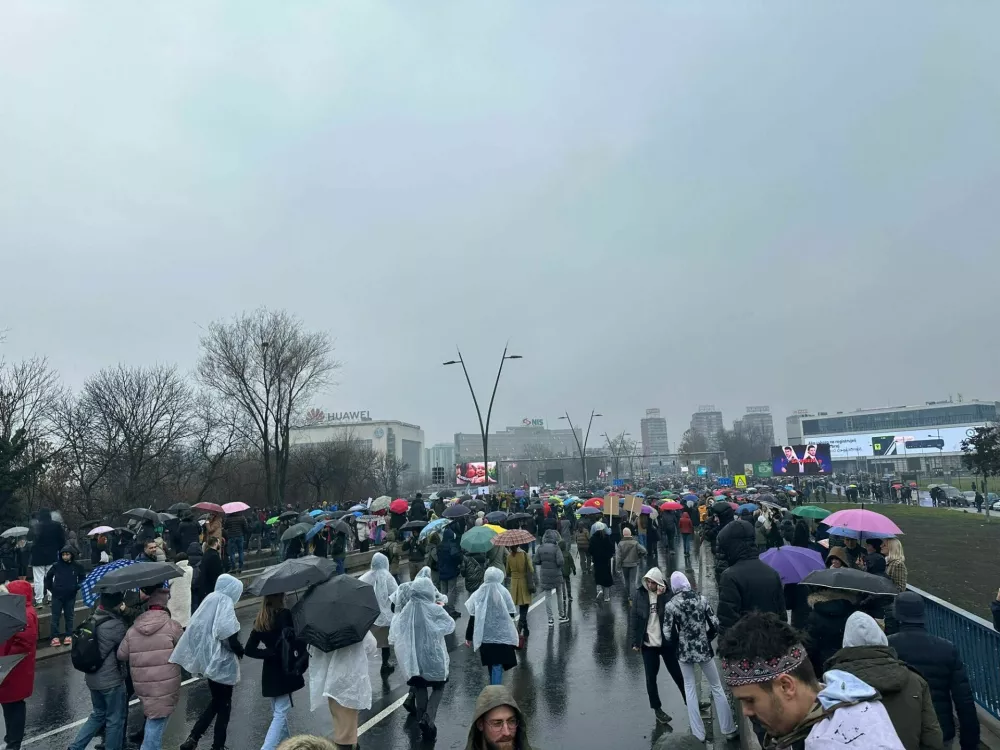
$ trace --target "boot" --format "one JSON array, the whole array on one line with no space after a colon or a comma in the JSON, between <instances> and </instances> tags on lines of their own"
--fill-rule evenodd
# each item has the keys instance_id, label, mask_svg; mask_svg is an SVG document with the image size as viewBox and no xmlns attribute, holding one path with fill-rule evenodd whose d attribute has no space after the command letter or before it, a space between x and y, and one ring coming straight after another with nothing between
<instances>
[{"instance_id":1,"label":"boot","mask_svg":"<svg viewBox=\"0 0 1000 750\"><path fill-rule=\"evenodd\" d=\"M654 712L657 723L662 724L669 724L673 719L660 708L654 710Z\"/></svg>"},{"instance_id":2,"label":"boot","mask_svg":"<svg viewBox=\"0 0 1000 750\"><path fill-rule=\"evenodd\" d=\"M190 736L180 745L179 750L196 750L198 742L196 738Z\"/></svg>"},{"instance_id":3,"label":"boot","mask_svg":"<svg viewBox=\"0 0 1000 750\"><path fill-rule=\"evenodd\" d=\"M424 740L433 742L436 738L437 734L437 729L435 725L431 723L429 716L425 713L420 719L419 726Z\"/></svg>"},{"instance_id":4,"label":"boot","mask_svg":"<svg viewBox=\"0 0 1000 750\"><path fill-rule=\"evenodd\" d=\"M414 693L410 692L404 701L403 706L404 709L408 714L413 715L415 712L415 697Z\"/></svg>"}]
</instances>

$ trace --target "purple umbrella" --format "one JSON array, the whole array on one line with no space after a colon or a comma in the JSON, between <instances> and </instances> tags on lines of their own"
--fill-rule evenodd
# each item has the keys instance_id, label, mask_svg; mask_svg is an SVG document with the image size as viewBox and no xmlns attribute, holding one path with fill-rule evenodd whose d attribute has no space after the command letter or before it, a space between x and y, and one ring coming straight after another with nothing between
<instances>
[{"instance_id":1,"label":"purple umbrella","mask_svg":"<svg viewBox=\"0 0 1000 750\"><path fill-rule=\"evenodd\" d=\"M792 546L784 546L777 548L772 548L760 555L760 559L779 573L782 584L797 584L812 571L826 569L822 557L818 551L807 548Z\"/></svg>"},{"instance_id":2,"label":"purple umbrella","mask_svg":"<svg viewBox=\"0 0 1000 750\"><path fill-rule=\"evenodd\" d=\"M522 489L517 489L514 494L515 498L519 499L524 497L526 496L526 492Z\"/></svg>"},{"instance_id":3,"label":"purple umbrella","mask_svg":"<svg viewBox=\"0 0 1000 750\"><path fill-rule=\"evenodd\" d=\"M641 510L641 514L644 515L649 515L652 513L653 509L651 506L643 504Z\"/></svg>"}]
</instances>

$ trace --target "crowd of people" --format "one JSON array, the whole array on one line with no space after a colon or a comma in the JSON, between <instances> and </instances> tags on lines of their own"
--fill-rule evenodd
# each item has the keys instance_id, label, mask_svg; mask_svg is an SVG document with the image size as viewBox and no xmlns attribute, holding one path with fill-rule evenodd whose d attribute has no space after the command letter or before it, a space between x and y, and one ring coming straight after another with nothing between
<instances>
[{"instance_id":1,"label":"crowd of people","mask_svg":"<svg viewBox=\"0 0 1000 750\"><path fill-rule=\"evenodd\" d=\"M85 625L92 631L97 656L82 670L94 707L69 749L82 750L99 734L108 749L140 742L142 750L159 750L186 673L206 678L210 697L180 750L194 750L211 730L212 750L224 749L243 657L263 661L259 691L273 715L261 749L323 747L323 739L292 736L288 717L295 692L308 688L311 710L329 710L335 748L357 748L359 713L373 705L368 660L379 657L383 679L399 669L409 689L403 705L429 742L437 737L437 713L450 673L446 638L467 614L464 642L479 655L488 684L477 701L467 748L528 748L527 725L503 680L530 638L527 613L536 597L544 598L549 628L569 622L573 576L593 576L598 605L607 603L620 576L629 613L628 643L642 658L648 702L658 724L669 724L657 682L662 663L685 704L691 735L700 742L707 737L702 711L712 705L724 736L738 738L734 698L766 747L870 747L927 750L950 746L957 736L963 750L978 746L979 726L964 664L955 646L926 632L923 599L906 589L907 568L899 539L831 536L825 524L789 514L797 499L777 486L733 504L728 496L681 486L679 507L650 512L584 513L568 494L492 496L467 502L459 514L455 500L413 498L402 512L388 513L373 526L364 512L351 524L278 542L283 560L310 554L333 557L341 574L347 549L379 544L361 581L372 586L380 612L360 642L326 653L299 638L283 593L264 596L245 645L234 607L244 593L240 573L249 523L241 514L210 516L200 524L186 513L168 537L152 523L140 524L129 552L139 561L176 560L184 575L131 593L102 593ZM36 609L48 597L52 603L52 646L81 651L73 641L73 612L85 573L67 531L51 513L40 513L31 535L31 586L25 567L14 566L5 591L25 597L26 627L2 645L0 655L25 655L0 686L8 749L18 750L24 738L25 702L32 695L39 624ZM901 593L891 597L832 587L786 584L760 554L783 546L810 548L832 569L847 568L891 580ZM463 536L491 524L528 533L523 543L476 552L463 548ZM676 563L711 550L718 591L715 608ZM128 701L134 694L142 705L143 723L128 731ZM698 701L697 671L709 685L711 702ZM673 572L665 575L658 564L661 554ZM993 611L1000 619L1000 593Z\"/></svg>"}]
</instances>

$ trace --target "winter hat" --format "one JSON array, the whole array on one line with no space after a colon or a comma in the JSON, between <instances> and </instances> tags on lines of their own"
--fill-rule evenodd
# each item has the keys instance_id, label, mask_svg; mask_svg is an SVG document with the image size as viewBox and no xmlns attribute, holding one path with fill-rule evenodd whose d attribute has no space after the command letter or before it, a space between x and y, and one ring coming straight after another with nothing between
<instances>
[{"instance_id":1,"label":"winter hat","mask_svg":"<svg viewBox=\"0 0 1000 750\"><path fill-rule=\"evenodd\" d=\"M477 514L477 518L484 518L485 514L485 512L483 511L478 511Z\"/></svg>"},{"instance_id":2,"label":"winter hat","mask_svg":"<svg viewBox=\"0 0 1000 750\"><path fill-rule=\"evenodd\" d=\"M671 590L675 593L691 590L691 585L688 579L684 573L680 571L675 571L671 574L670 581Z\"/></svg>"},{"instance_id":3,"label":"winter hat","mask_svg":"<svg viewBox=\"0 0 1000 750\"><path fill-rule=\"evenodd\" d=\"M895 617L900 623L917 624L924 624L925 620L924 607L924 602L921 596L912 592L905 592L897 596L895 601L894 610Z\"/></svg>"},{"instance_id":4,"label":"winter hat","mask_svg":"<svg viewBox=\"0 0 1000 750\"><path fill-rule=\"evenodd\" d=\"M843 648L862 646L888 646L888 641L886 635L872 617L862 612L855 612L848 619L846 623L843 644Z\"/></svg>"},{"instance_id":5,"label":"winter hat","mask_svg":"<svg viewBox=\"0 0 1000 750\"><path fill-rule=\"evenodd\" d=\"M632 535L631 529L627 527L625 527L622 531L622 537L625 538L630 538Z\"/></svg>"}]
</instances>

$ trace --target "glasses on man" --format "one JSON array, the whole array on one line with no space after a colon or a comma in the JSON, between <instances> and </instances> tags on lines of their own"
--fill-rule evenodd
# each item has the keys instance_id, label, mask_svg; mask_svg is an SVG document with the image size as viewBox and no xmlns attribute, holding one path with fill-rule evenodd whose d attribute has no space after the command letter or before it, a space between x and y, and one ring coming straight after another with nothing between
<instances>
[{"instance_id":1,"label":"glasses on man","mask_svg":"<svg viewBox=\"0 0 1000 750\"><path fill-rule=\"evenodd\" d=\"M518 726L518 721L516 717L513 717L508 719L496 719L487 721L487 725L494 731L501 731L506 725L506 728L512 731L516 731Z\"/></svg>"}]
</instances>

